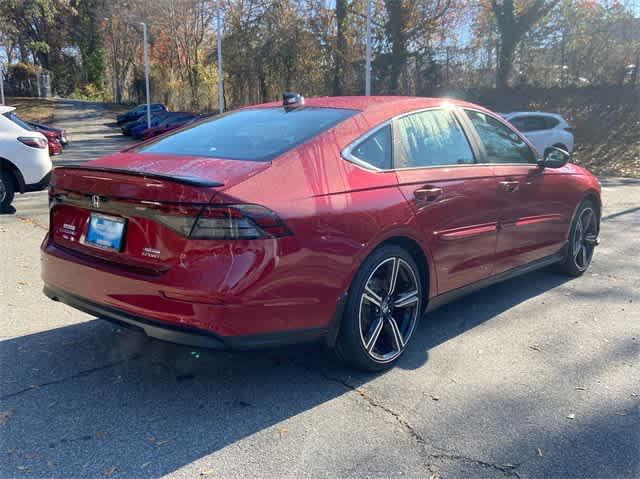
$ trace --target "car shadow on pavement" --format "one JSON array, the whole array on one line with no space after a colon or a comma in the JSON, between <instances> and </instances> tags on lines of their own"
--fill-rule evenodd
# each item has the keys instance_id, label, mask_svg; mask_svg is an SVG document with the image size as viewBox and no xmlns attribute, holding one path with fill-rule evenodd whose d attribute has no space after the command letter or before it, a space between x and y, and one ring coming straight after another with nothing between
<instances>
[{"instance_id":1,"label":"car shadow on pavement","mask_svg":"<svg viewBox=\"0 0 640 479\"><path fill-rule=\"evenodd\" d=\"M253 434L271 434L278 439L278 424L294 416L303 414L375 379L379 375L358 373L341 367L331 360L321 345L310 345L239 354L193 349L152 340L139 332L120 328L104 321L94 320L0 342L0 364L2 371L0 395L1 458L0 477L12 477L25 467L35 477L99 477L115 467L123 477L156 477L170 473ZM515 305L560 285L568 279L548 271L539 271L481 291L426 316L418 327L410 347L397 367L407 369L426 367L430 349L492 319Z\"/></svg>"}]
</instances>

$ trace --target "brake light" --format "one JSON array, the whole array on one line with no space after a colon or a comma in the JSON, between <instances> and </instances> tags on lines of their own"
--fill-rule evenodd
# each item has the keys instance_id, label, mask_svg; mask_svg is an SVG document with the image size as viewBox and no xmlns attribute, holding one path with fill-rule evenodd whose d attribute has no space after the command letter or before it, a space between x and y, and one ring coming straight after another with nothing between
<instances>
[{"instance_id":1,"label":"brake light","mask_svg":"<svg viewBox=\"0 0 640 479\"><path fill-rule=\"evenodd\" d=\"M206 206L201 208L197 207L174 207L161 209L155 216L156 220L182 235L194 239L219 240L250 239L260 239L287 236L292 233L277 215L267 208L257 205L242 204L238 205Z\"/></svg>"},{"instance_id":2,"label":"brake light","mask_svg":"<svg viewBox=\"0 0 640 479\"><path fill-rule=\"evenodd\" d=\"M564 130L570 133L574 133L572 132L574 131L572 127L565 127Z\"/></svg>"},{"instance_id":3,"label":"brake light","mask_svg":"<svg viewBox=\"0 0 640 479\"><path fill-rule=\"evenodd\" d=\"M26 145L35 148L44 149L48 147L48 143L47 140L41 137L18 137L17 140Z\"/></svg>"}]
</instances>

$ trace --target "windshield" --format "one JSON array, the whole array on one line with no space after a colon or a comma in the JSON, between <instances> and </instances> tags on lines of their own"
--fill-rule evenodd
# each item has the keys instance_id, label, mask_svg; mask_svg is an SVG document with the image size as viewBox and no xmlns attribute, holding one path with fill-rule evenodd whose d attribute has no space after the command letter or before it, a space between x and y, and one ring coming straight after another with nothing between
<instances>
[{"instance_id":1,"label":"windshield","mask_svg":"<svg viewBox=\"0 0 640 479\"><path fill-rule=\"evenodd\" d=\"M302 143L355 114L356 110L342 109L305 107L287 111L283 107L271 108L250 109L233 112L198 123L187 129L149 144L140 147L137 152L211 157L240 160L267 161Z\"/></svg>"},{"instance_id":2,"label":"windshield","mask_svg":"<svg viewBox=\"0 0 640 479\"><path fill-rule=\"evenodd\" d=\"M3 114L4 116L22 128L27 130L30 131L36 131L36 130L24 121L17 116L14 111L10 111Z\"/></svg>"}]
</instances>

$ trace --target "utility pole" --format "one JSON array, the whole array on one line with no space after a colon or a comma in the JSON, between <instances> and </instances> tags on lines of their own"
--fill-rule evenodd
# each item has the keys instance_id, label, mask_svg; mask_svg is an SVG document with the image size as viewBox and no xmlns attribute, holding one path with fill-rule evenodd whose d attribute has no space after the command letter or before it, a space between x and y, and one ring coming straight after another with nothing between
<instances>
[{"instance_id":1,"label":"utility pole","mask_svg":"<svg viewBox=\"0 0 640 479\"><path fill-rule=\"evenodd\" d=\"M217 31L216 35L217 47L218 79L218 99L219 113L223 114L224 110L224 100L223 79L222 56L222 32L221 15L220 0L216 0L217 18Z\"/></svg>"},{"instance_id":2,"label":"utility pole","mask_svg":"<svg viewBox=\"0 0 640 479\"><path fill-rule=\"evenodd\" d=\"M366 54L365 77L365 95L370 97L371 93L371 18L372 2L371 0L367 0L366 25Z\"/></svg>"},{"instance_id":3,"label":"utility pole","mask_svg":"<svg viewBox=\"0 0 640 479\"><path fill-rule=\"evenodd\" d=\"M0 104L4 105L5 103L4 88L4 70L2 65L0 65Z\"/></svg>"},{"instance_id":4,"label":"utility pole","mask_svg":"<svg viewBox=\"0 0 640 479\"><path fill-rule=\"evenodd\" d=\"M150 96L149 73L148 43L147 32L147 26L145 22L140 22L143 28L144 53L145 73L146 99L146 106L147 128L151 128L151 119Z\"/></svg>"}]
</instances>

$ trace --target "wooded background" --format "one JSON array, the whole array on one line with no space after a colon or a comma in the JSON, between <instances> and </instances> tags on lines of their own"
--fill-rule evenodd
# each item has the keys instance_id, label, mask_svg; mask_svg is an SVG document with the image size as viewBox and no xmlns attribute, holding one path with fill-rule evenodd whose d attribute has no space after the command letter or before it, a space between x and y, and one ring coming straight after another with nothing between
<instances>
[{"instance_id":1,"label":"wooded background","mask_svg":"<svg viewBox=\"0 0 640 479\"><path fill-rule=\"evenodd\" d=\"M372 23L373 51L372 94L439 95L475 90L531 88L631 87L638 84L640 53L640 2L605 0L374 0ZM37 71L50 71L53 91L56 95L120 103L144 102L144 71L141 20L149 25L152 99L175 109L204 111L217 109L216 20L215 0L0 0L0 54L10 95L33 95ZM276 99L286 90L299 91L306 96L364 94L364 81L366 0L222 0L225 102L229 108Z\"/></svg>"}]
</instances>

